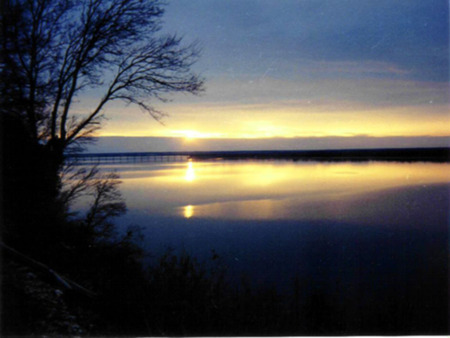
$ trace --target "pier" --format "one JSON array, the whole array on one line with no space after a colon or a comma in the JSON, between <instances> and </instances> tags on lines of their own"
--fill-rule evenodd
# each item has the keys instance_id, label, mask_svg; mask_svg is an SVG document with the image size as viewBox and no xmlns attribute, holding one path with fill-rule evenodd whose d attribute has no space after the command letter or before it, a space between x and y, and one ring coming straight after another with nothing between
<instances>
[{"instance_id":1,"label":"pier","mask_svg":"<svg viewBox=\"0 0 450 338\"><path fill-rule=\"evenodd\" d=\"M97 164L112 164L129 163L152 162L175 162L186 161L190 158L190 154L185 152L127 152L125 153L80 153L67 155L68 160L72 163L80 165Z\"/></svg>"},{"instance_id":2,"label":"pier","mask_svg":"<svg viewBox=\"0 0 450 338\"><path fill-rule=\"evenodd\" d=\"M407 162L414 161L437 162L450 162L450 148L408 148L406 149L354 149L332 150L294 150L276 151L272 150L264 151L204 151L182 152L136 152L114 153L86 153L68 154L67 159L73 163L81 165L96 164L113 164L128 163L151 162L177 162L191 160L281 160L304 161L394 161Z\"/></svg>"}]
</instances>

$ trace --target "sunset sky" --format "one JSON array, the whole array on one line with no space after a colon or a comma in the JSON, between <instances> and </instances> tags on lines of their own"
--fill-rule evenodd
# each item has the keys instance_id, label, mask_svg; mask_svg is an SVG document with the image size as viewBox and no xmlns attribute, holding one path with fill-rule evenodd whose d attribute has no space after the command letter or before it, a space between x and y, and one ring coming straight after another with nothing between
<instances>
[{"instance_id":1,"label":"sunset sky","mask_svg":"<svg viewBox=\"0 0 450 338\"><path fill-rule=\"evenodd\" d=\"M98 136L171 137L183 137L187 141L201 138L240 139L280 138L333 139L337 137L354 138L355 142L362 138L407 137L426 142L431 137L440 137L441 141L450 136L449 91L449 12L447 0L348 0L236 0L232 1L206 0L170 1L166 9L163 32L178 33L187 43L197 41L202 48L202 55L194 69L205 78L205 91L200 96L174 95L168 103L155 102L154 106L168 114L162 126L136 108L115 103L106 107L107 121Z\"/></svg>"}]
</instances>

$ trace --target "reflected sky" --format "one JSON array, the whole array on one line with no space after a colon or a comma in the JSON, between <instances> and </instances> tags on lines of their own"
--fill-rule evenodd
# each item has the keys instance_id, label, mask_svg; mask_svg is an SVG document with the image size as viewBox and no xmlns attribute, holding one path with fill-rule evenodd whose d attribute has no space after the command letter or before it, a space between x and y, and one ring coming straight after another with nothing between
<instances>
[{"instance_id":1,"label":"reflected sky","mask_svg":"<svg viewBox=\"0 0 450 338\"><path fill-rule=\"evenodd\" d=\"M246 220L307 219L338 219L362 221L374 199L381 203L383 199L383 191L450 183L450 165L439 163L350 162L334 163L315 162L231 161L221 161L201 162L187 161L189 162L159 163L113 166L119 173L123 182L120 188L130 210L138 210L156 216L171 216L189 219L199 218Z\"/></svg>"}]
</instances>

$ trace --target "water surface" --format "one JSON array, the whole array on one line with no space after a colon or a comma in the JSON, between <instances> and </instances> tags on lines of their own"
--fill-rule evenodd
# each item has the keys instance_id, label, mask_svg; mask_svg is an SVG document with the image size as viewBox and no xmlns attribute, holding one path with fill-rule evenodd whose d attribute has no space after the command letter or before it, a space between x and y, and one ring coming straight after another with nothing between
<instances>
[{"instance_id":1,"label":"water surface","mask_svg":"<svg viewBox=\"0 0 450 338\"><path fill-rule=\"evenodd\" d=\"M119 165L108 167L118 171L123 181L121 189L131 210L141 210L154 215L193 218L264 220L291 219L329 219L342 218L351 219L361 214L362 210L353 208L348 204L355 203L357 199L376 196L383 190L399 190L413 186L426 188L432 185L450 183L449 164L423 163L387 163L382 162L360 163L279 162L275 161L195 162L189 161L185 163L176 162L172 163ZM350 209L343 210L344 206Z\"/></svg>"},{"instance_id":2,"label":"water surface","mask_svg":"<svg viewBox=\"0 0 450 338\"><path fill-rule=\"evenodd\" d=\"M119 220L120 225L135 224L143 226L145 247L156 256L169 248L184 250L202 260L210 259L213 252L217 253L228 270L230 279L237 284L243 278L256 286L272 286L290 295L295 281L300 287L299 302L312 303L336 315L344 316L342 320L351 328L377 326L381 323L416 323L416 332L440 325L441 329L447 324L448 304L448 234L450 199L450 165L445 163L342 162L338 163L273 161L229 161L193 162L184 162L117 165L103 168L117 170L123 182L121 188L130 212Z\"/></svg>"}]
</instances>

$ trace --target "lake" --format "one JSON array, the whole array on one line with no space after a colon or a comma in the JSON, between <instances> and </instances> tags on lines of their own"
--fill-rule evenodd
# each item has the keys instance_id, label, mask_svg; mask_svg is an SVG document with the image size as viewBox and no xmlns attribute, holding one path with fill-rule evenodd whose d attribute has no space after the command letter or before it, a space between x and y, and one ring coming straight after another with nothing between
<instances>
[{"instance_id":1,"label":"lake","mask_svg":"<svg viewBox=\"0 0 450 338\"><path fill-rule=\"evenodd\" d=\"M122 227L131 224L143 226L144 246L155 257L171 248L178 252L183 250L202 261L209 261L214 253L219 255L221 262L226 268L231 282L238 284L243 279L256 287L275 286L282 294L291 295L295 280L300 287L299 302L313 302L323 310L328 308L336 316L341 316L351 329L387 323L384 333L389 332L389 323L403 321L418 331L447 330L448 300L448 234L450 202L450 164L445 163L248 161L219 161L194 161L104 165L101 169L118 171L122 181L120 188L130 211L117 222Z\"/></svg>"}]
</instances>

